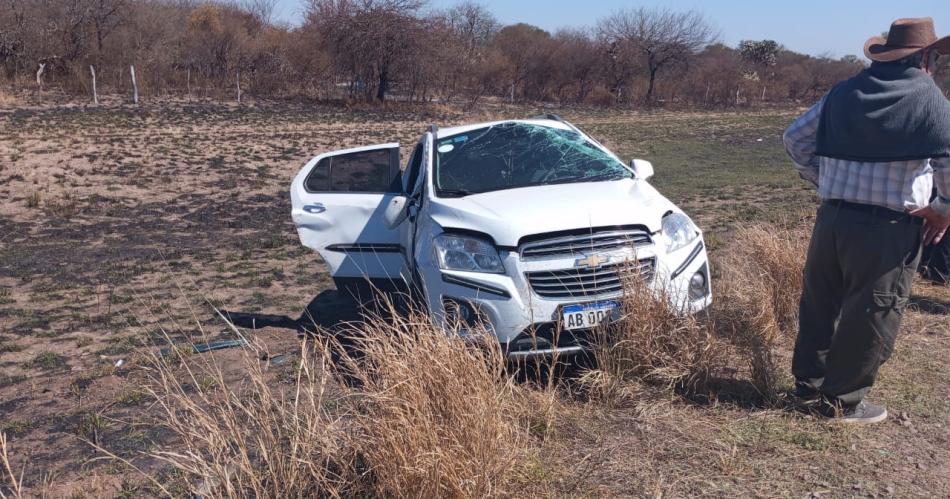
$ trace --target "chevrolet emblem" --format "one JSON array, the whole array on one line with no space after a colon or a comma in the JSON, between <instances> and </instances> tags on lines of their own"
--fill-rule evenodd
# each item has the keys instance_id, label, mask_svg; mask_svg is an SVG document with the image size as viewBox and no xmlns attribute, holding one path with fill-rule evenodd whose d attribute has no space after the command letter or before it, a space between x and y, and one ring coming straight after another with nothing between
<instances>
[{"instance_id":1,"label":"chevrolet emblem","mask_svg":"<svg viewBox=\"0 0 950 499\"><path fill-rule=\"evenodd\" d=\"M575 261L575 267L585 267L589 269L595 269L603 264L608 262L610 258L600 255L594 254L581 259Z\"/></svg>"}]
</instances>

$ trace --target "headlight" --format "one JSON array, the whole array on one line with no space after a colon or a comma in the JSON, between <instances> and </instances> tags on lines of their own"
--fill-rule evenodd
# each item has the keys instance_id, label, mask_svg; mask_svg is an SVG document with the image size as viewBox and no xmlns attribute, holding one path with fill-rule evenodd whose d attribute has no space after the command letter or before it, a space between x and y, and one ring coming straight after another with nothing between
<instances>
[{"instance_id":1,"label":"headlight","mask_svg":"<svg viewBox=\"0 0 950 499\"><path fill-rule=\"evenodd\" d=\"M668 239L668 246L667 251L672 252L682 248L693 242L699 236L699 230L689 217L681 213L670 213L662 219L662 230Z\"/></svg>"},{"instance_id":2,"label":"headlight","mask_svg":"<svg viewBox=\"0 0 950 499\"><path fill-rule=\"evenodd\" d=\"M496 249L489 243L481 239L469 236L449 234L441 234L434 239L434 247L437 260L441 269L491 273L504 273L504 267Z\"/></svg>"}]
</instances>

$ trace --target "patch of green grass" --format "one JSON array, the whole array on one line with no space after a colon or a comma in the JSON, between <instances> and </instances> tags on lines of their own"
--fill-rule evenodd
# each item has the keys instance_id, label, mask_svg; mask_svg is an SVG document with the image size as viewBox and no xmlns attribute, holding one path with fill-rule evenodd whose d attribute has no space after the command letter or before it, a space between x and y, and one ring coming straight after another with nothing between
<instances>
[{"instance_id":1,"label":"patch of green grass","mask_svg":"<svg viewBox=\"0 0 950 499\"><path fill-rule=\"evenodd\" d=\"M91 441L94 443L98 443L102 433L108 428L109 424L108 420L100 413L87 412L81 415L75 429L75 434L82 439Z\"/></svg>"},{"instance_id":2,"label":"patch of green grass","mask_svg":"<svg viewBox=\"0 0 950 499\"><path fill-rule=\"evenodd\" d=\"M149 396L145 391L139 390L130 390L123 393L117 398L117 402L126 406L133 406L138 405L149 398Z\"/></svg>"},{"instance_id":3,"label":"patch of green grass","mask_svg":"<svg viewBox=\"0 0 950 499\"><path fill-rule=\"evenodd\" d=\"M22 420L10 420L0 424L0 433L3 433L9 436L22 436L33 426L33 422Z\"/></svg>"},{"instance_id":4,"label":"patch of green grass","mask_svg":"<svg viewBox=\"0 0 950 499\"><path fill-rule=\"evenodd\" d=\"M791 446L805 451L824 452L830 451L845 452L850 444L847 432L833 426L795 418L760 417L745 420L727 429L735 445L757 451L768 448Z\"/></svg>"},{"instance_id":5,"label":"patch of green grass","mask_svg":"<svg viewBox=\"0 0 950 499\"><path fill-rule=\"evenodd\" d=\"M68 367L68 364L65 357L55 352L46 351L38 354L33 358L24 364L24 368L39 368L45 370L53 370Z\"/></svg>"}]
</instances>

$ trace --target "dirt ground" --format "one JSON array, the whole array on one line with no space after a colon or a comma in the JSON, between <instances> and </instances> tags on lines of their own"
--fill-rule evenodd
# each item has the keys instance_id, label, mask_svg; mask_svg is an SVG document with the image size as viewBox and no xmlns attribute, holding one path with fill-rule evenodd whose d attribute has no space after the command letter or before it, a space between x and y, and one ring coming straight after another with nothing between
<instances>
[{"instance_id":1,"label":"dirt ground","mask_svg":"<svg viewBox=\"0 0 950 499\"><path fill-rule=\"evenodd\" d=\"M13 463L31 494L76 497L130 497L152 494L137 472L97 451L89 442L102 446L144 469L162 469L141 454L164 444L163 435L149 422L150 404L136 384L141 352L158 349L166 333L174 340L234 338L233 332L214 314L213 306L260 320L253 332L277 356L298 350L297 329L267 315L297 317L310 305L330 320L338 308L321 258L300 246L290 218L288 183L307 159L323 151L399 140L408 149L431 122L442 126L503 116L525 118L543 110L518 108L466 113L439 109L352 110L312 105L260 103L241 107L207 103L170 102L135 108L119 105L0 108L0 430L9 436ZM641 402L617 408L566 402L563 416L549 432L535 468L544 495L617 496L950 497L950 288L919 284L893 358L884 368L873 398L889 406L889 422L869 429L830 426L788 410L756 407L725 397L713 404L700 404L646 391ZM654 161L657 186L703 225L714 254L737 225L750 220L793 220L814 209L814 196L784 157L779 136L796 111L774 110L743 113L619 113L555 109L626 157L639 156ZM215 352L226 363L234 351ZM779 352L787 366L788 351Z\"/></svg>"}]
</instances>

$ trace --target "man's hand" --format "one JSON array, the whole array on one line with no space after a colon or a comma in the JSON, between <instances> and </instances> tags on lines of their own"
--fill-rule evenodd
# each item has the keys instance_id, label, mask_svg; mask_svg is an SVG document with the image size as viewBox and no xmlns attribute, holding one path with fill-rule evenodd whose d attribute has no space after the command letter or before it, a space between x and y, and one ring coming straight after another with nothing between
<instances>
[{"instance_id":1,"label":"man's hand","mask_svg":"<svg viewBox=\"0 0 950 499\"><path fill-rule=\"evenodd\" d=\"M950 216L946 216L942 215L929 206L928 207L916 209L909 212L910 215L921 217L925 219L923 242L928 245L939 243L945 235L950 225Z\"/></svg>"}]
</instances>

